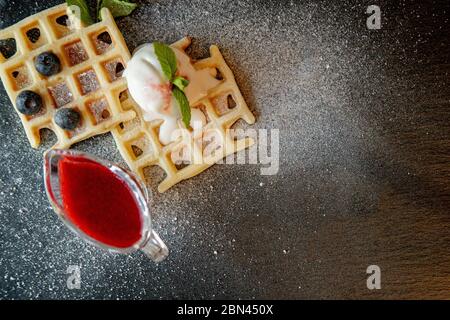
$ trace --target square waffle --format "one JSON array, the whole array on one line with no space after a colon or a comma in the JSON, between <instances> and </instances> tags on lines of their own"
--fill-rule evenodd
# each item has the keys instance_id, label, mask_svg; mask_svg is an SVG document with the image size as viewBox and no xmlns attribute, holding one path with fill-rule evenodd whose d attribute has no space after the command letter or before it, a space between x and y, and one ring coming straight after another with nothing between
<instances>
[{"instance_id":1,"label":"square waffle","mask_svg":"<svg viewBox=\"0 0 450 320\"><path fill-rule=\"evenodd\" d=\"M12 26L0 31L0 41L8 43L15 42L16 52L11 56L4 56L4 49L0 55L0 75L8 95L14 106L17 95L23 90L31 90L41 95L44 105L40 113L30 116L24 115L17 111L32 147L37 148L41 142L40 129L47 128L52 130L58 139L53 148L67 148L77 142L108 131L120 123L130 120L136 116L134 110L123 110L119 96L127 87L126 81L119 73L125 68L125 64L130 58L130 54L123 38L107 8L101 10L102 21L86 27L74 17L67 5L63 4L33 15ZM50 51L58 56L61 62L61 71L57 74L47 78L37 72L34 65L34 58L41 53ZM73 130L64 130L54 123L54 116L58 108L74 108L78 110L82 119L78 127Z\"/></svg>"},{"instance_id":2,"label":"square waffle","mask_svg":"<svg viewBox=\"0 0 450 320\"><path fill-rule=\"evenodd\" d=\"M206 116L208 123L198 132L184 129L180 138L167 145L161 145L158 136L158 131L161 121L157 120L149 122L145 122L141 110L127 93L123 92L121 97L123 110L135 110L137 116L133 120L122 122L111 131L121 154L131 169L139 175L142 179L146 179L145 168L152 166L160 166L165 172L166 176L158 186L158 191L163 192L179 182L197 175L228 155L244 149L252 145L254 141L250 138L235 139L229 130L234 123L241 119L252 125L256 119L249 109L235 81L233 73L226 63L217 46L210 46L210 57L196 61L193 66L198 70L207 69L220 81L217 86L208 91L207 96L191 103L191 107L200 109ZM171 46L185 51L192 41L186 37L175 43ZM177 163L179 159L183 159L183 164ZM182 129L181 121L178 128ZM231 106L229 100L233 101Z\"/></svg>"}]
</instances>

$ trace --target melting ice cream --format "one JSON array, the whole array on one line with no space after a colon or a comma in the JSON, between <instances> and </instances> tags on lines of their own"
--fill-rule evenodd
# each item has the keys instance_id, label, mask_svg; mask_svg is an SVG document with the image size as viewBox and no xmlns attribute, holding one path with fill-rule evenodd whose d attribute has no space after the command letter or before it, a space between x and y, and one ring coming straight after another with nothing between
<instances>
[{"instance_id":1,"label":"melting ice cream","mask_svg":"<svg viewBox=\"0 0 450 320\"><path fill-rule=\"evenodd\" d=\"M162 144L167 144L176 139L179 135L179 129L183 127L181 120L181 113L178 103L172 94L171 85L164 75L157 57L154 50L153 44L145 44L138 48L129 62L124 74L127 80L130 94L143 111L144 120L148 121L157 120L164 120L159 131L159 138ZM185 89L185 93L189 101L191 106L196 102L207 95L208 90L218 85L219 81L211 75L208 69L196 70L187 54L179 49L173 48L177 61L177 75L182 76L189 80L189 84ZM191 108L191 126L194 130L198 130L205 125L206 121L204 114L198 108Z\"/></svg>"}]
</instances>

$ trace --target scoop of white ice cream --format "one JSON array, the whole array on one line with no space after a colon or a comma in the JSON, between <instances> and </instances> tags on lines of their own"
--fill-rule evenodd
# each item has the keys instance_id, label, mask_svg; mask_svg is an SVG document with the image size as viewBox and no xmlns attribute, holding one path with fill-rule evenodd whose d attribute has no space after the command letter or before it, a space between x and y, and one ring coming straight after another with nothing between
<instances>
[{"instance_id":1,"label":"scoop of white ice cream","mask_svg":"<svg viewBox=\"0 0 450 320\"><path fill-rule=\"evenodd\" d=\"M178 103L172 94L171 85L164 75L157 57L155 53L153 44L145 44L138 48L129 62L124 74L127 80L129 92L138 105L142 108L144 116L144 120L150 121L159 119L163 121L159 131L159 138L162 144L167 144L175 140L179 136L182 125L180 121L181 117L181 113ZM219 81L213 77L205 70L196 71L190 61L190 58L182 51L177 49L173 49L177 58L178 70L178 74L187 78L190 82L185 91L188 99L191 104L197 101L206 95L209 88L217 85ZM199 130L205 125L206 121L204 114L199 110L195 108L191 108L191 127L195 130Z\"/></svg>"}]
</instances>

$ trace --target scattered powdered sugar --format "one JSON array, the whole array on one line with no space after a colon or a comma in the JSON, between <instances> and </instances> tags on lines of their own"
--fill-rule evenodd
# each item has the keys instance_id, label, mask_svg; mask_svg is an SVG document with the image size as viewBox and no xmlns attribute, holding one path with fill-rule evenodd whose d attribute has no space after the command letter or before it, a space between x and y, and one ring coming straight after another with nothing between
<instances>
[{"instance_id":1,"label":"scattered powdered sugar","mask_svg":"<svg viewBox=\"0 0 450 320\"><path fill-rule=\"evenodd\" d=\"M143 135L136 139L131 142L130 141L130 146L136 158L137 158L143 155L147 155L152 152L152 148L150 139L145 135Z\"/></svg>"},{"instance_id":2,"label":"scattered powdered sugar","mask_svg":"<svg viewBox=\"0 0 450 320\"><path fill-rule=\"evenodd\" d=\"M88 70L79 74L78 75L77 77L80 84L81 90L83 95L85 95L95 91L99 89L100 86L95 72L92 68Z\"/></svg>"},{"instance_id":3,"label":"scattered powdered sugar","mask_svg":"<svg viewBox=\"0 0 450 320\"><path fill-rule=\"evenodd\" d=\"M389 152L379 140L379 134L389 137L387 117L392 117L397 126L406 116L409 127L414 114L407 112L412 100L400 97L414 94L410 89L386 90L385 85L419 64L414 59L414 50L420 49L413 26L369 32L365 28L365 6L330 2L262 1L193 0L140 2L139 8L129 17L117 20L131 51L142 43L156 40L171 43L188 34L196 36L192 52L195 58L208 56L208 45L217 43L234 73L250 109L258 111L255 128L280 128L281 155L279 175L264 178L264 189L257 186L262 181L258 165L216 165L194 178L182 182L162 195L155 190L163 175L157 168L147 181L153 193L151 208L154 227L171 250L168 260L156 265L139 252L128 256L108 253L83 242L69 231L50 208L43 188L42 153L55 142L48 130L42 133L47 142L38 150L32 149L4 90L0 89L0 142L2 150L2 164L0 173L0 298L28 299L83 298L110 299L216 299L238 298L245 299L314 298L367 295L358 262L367 252L367 246L352 245L351 231L339 232L339 226L352 227L352 202L369 209L375 202L378 191L372 184L374 170L388 181L393 172L380 169L379 163L389 166L389 162L371 161L369 149L375 159L382 159ZM83 141L73 147L124 165L110 133ZM31 1L29 6L17 9L17 1L8 1L0 7L0 26L4 27L44 8L42 2ZM361 232L376 255L384 242L385 232L375 226ZM81 289L67 289L68 266L80 266ZM355 281L336 284L335 277L326 278L330 271L345 270L341 275ZM428 98L433 89L422 91L429 81L416 81L414 91ZM404 8L401 22L409 24L413 15ZM404 68L397 68L390 60L404 58ZM436 25L446 21L436 11ZM347 249L345 256L335 247L340 244ZM60 4L60 0L50 0L44 6ZM378 103L371 103L370 97L383 97ZM337 234L338 243L329 240L330 234ZM391 262L401 264L403 256L399 255ZM399 215L399 219L413 219L412 215ZM445 89L441 88L442 99L447 98ZM356 283L358 287L346 287L347 283ZM402 32L410 32L410 36L402 37Z\"/></svg>"},{"instance_id":4,"label":"scattered powdered sugar","mask_svg":"<svg viewBox=\"0 0 450 320\"><path fill-rule=\"evenodd\" d=\"M48 87L48 90L57 108L61 107L73 101L73 95L72 93L65 82L61 82L53 86Z\"/></svg>"},{"instance_id":5,"label":"scattered powdered sugar","mask_svg":"<svg viewBox=\"0 0 450 320\"><path fill-rule=\"evenodd\" d=\"M123 71L124 71L124 67L123 62L119 59L115 59L105 63L104 66L107 72L109 80L112 82L122 77Z\"/></svg>"},{"instance_id":6,"label":"scattered powdered sugar","mask_svg":"<svg viewBox=\"0 0 450 320\"><path fill-rule=\"evenodd\" d=\"M112 48L112 41L111 37L107 31L105 31L97 35L93 36L92 40L93 40L95 47L96 53L100 55L108 51Z\"/></svg>"},{"instance_id":7,"label":"scattered powdered sugar","mask_svg":"<svg viewBox=\"0 0 450 320\"><path fill-rule=\"evenodd\" d=\"M26 66L21 66L13 71L11 74L14 80L17 89L22 89L32 84L32 79L29 74Z\"/></svg>"},{"instance_id":8,"label":"scattered powdered sugar","mask_svg":"<svg viewBox=\"0 0 450 320\"><path fill-rule=\"evenodd\" d=\"M104 121L110 117L110 112L108 107L108 103L106 99L107 98L102 98L89 102L87 105L95 121L93 122L96 124L100 123Z\"/></svg>"},{"instance_id":9,"label":"scattered powdered sugar","mask_svg":"<svg viewBox=\"0 0 450 320\"><path fill-rule=\"evenodd\" d=\"M65 53L70 65L73 66L85 61L89 58L87 53L81 41L77 41L77 42L67 45L64 48Z\"/></svg>"}]
</instances>

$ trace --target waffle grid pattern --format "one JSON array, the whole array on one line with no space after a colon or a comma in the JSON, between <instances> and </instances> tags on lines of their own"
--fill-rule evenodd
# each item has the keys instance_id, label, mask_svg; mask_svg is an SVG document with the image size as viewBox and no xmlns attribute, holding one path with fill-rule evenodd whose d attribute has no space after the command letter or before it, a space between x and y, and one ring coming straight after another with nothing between
<instances>
[{"instance_id":1,"label":"waffle grid pattern","mask_svg":"<svg viewBox=\"0 0 450 320\"><path fill-rule=\"evenodd\" d=\"M220 81L219 85L208 91L208 96L192 103L191 107L201 109L209 123L198 132L184 129L181 121L179 127L182 131L181 137L168 145L162 145L158 139L160 121L145 122L140 109L128 94L126 81L118 71L118 64L124 69L131 56L125 42L108 9L101 9L102 21L87 27L75 19L64 3L31 16L12 26L0 31L0 40L14 39L17 51L13 56L6 57L0 52L0 75L10 99L15 107L15 99L22 90L33 90L43 97L44 107L37 115L27 116L17 111L32 147L37 148L41 142L40 129L47 128L55 132L58 141L53 148L68 148L74 143L111 130L120 153L130 168L145 180L146 168L157 165L164 170L166 177L158 186L158 191L163 192L179 182L199 174L224 157L251 146L254 142L251 138L236 139L229 130L240 118L252 125L256 120L249 109L235 81L234 76L217 47L210 46L210 57L194 62L196 70L206 69ZM58 74L47 78L39 74L34 68L34 58L41 53L51 51L60 58L62 69ZM76 108L83 117L80 126L70 131L63 130L53 121L57 108ZM171 46L185 51L192 41L186 37ZM108 45L98 40L106 34L109 38ZM71 28L66 24L69 17L75 27Z\"/></svg>"},{"instance_id":2,"label":"waffle grid pattern","mask_svg":"<svg viewBox=\"0 0 450 320\"><path fill-rule=\"evenodd\" d=\"M37 115L27 116L18 112L31 146L37 148L41 142L40 130L47 127L57 135L57 141L53 148L68 148L74 143L108 131L119 123L130 120L136 116L133 110L123 111L119 97L127 88L126 80L117 73L117 65L124 67L130 56L127 46L108 9L102 9L102 22L85 27L80 23L78 28L70 28L67 23L70 13L67 6L63 4L31 16L12 26L0 31L0 40L15 39L16 53L8 59L0 53L0 76L13 105L18 94L23 90L33 90L43 97L44 107ZM39 54L50 50L59 57L62 65L61 72L48 78L39 74L34 67L34 58ZM73 130L67 131L60 128L53 120L56 109L63 108L76 108L82 116L81 124ZM98 35L109 35L110 45L99 40ZM29 36L38 33L38 40Z\"/></svg>"},{"instance_id":3,"label":"waffle grid pattern","mask_svg":"<svg viewBox=\"0 0 450 320\"><path fill-rule=\"evenodd\" d=\"M184 129L181 138L165 146L160 143L158 136L158 129L161 124L158 120L150 122L145 122L138 106L130 99L124 100L122 108L129 110L135 110L137 114L136 120L122 123L111 131L121 154L131 169L139 175L144 180L148 178L145 172L147 167L158 165L164 170L166 176L158 186L158 191L163 192L179 182L197 175L208 168L221 159L231 154L249 147L255 142L250 138L235 139L229 130L240 118L252 125L255 121L254 116L249 109L235 81L233 73L226 63L217 46L210 46L210 57L195 62L194 66L197 70L206 68L220 80L220 84L209 91L207 96L191 104L192 107L201 109L209 121L200 133ZM191 41L187 36L171 46L184 50L190 45ZM176 154L184 151L189 154L188 161L183 161L184 166L180 167L176 162ZM210 143L208 149L208 134L217 146L212 148ZM227 101L231 97L233 101L233 107L228 109ZM182 128L181 121L178 127Z\"/></svg>"}]
</instances>

